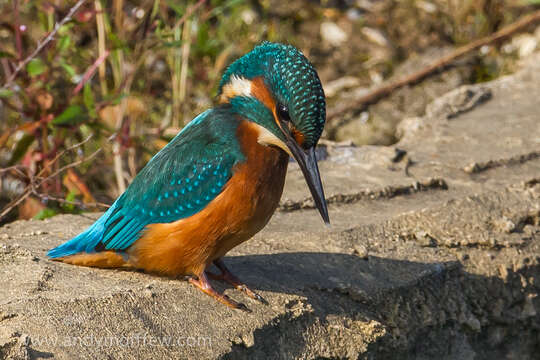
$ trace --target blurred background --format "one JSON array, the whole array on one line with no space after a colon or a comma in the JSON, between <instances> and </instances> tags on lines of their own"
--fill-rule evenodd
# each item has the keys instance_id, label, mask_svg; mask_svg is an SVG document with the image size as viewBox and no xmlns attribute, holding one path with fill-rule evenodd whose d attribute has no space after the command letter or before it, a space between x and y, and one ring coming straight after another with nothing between
<instances>
[{"instance_id":1,"label":"blurred background","mask_svg":"<svg viewBox=\"0 0 540 360\"><path fill-rule=\"evenodd\" d=\"M403 118L422 115L428 102L461 85L488 81L514 71L520 58L540 48L540 28L532 22L499 41L488 41L424 77L392 91L368 107L362 105L362 98L375 89L408 76L476 41L492 35L540 9L540 0L379 0L277 1L271 0L127 1L0 0L0 224L17 219L45 218L58 213L103 210L121 193L145 163L196 115L213 105L220 76L226 66L264 40L294 44L313 62L322 80L327 98L328 118L324 139L356 145L389 145L397 142L396 125Z\"/></svg>"}]
</instances>

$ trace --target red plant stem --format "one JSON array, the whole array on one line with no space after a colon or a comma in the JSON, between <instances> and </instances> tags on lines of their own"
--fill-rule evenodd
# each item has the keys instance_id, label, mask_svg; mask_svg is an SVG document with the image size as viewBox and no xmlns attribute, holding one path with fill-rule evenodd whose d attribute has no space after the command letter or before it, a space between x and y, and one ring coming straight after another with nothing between
<instances>
[{"instance_id":1,"label":"red plant stem","mask_svg":"<svg viewBox=\"0 0 540 360\"><path fill-rule=\"evenodd\" d=\"M90 68L88 68L84 75L82 79L73 91L74 96L78 94L81 90L85 83L89 81L93 76L95 73L97 69L104 61L108 56L111 52L107 49L92 65Z\"/></svg>"}]
</instances>

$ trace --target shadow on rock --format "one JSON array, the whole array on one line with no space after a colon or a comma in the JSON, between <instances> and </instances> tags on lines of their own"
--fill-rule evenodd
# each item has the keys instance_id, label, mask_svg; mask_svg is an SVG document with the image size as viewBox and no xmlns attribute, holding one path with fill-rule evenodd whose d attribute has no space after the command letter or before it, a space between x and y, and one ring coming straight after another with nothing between
<instances>
[{"instance_id":1,"label":"shadow on rock","mask_svg":"<svg viewBox=\"0 0 540 360\"><path fill-rule=\"evenodd\" d=\"M301 358L307 348L320 347L323 354L325 347L355 347L367 334L358 330L359 338L349 344L323 344L310 341L310 333L335 328L351 329L356 321L367 323L371 321L381 324L385 331L384 335L369 343L366 349L355 348L352 353L364 353L359 358L394 359L429 359L443 356L448 359L484 359L501 358L532 359L531 354L537 353L540 334L540 301L536 295L540 290L540 265L527 266L515 271L509 269L505 278L467 273L459 262L425 263L388 259L371 256L366 260L352 255L329 253L296 253L258 255L226 258L227 265L254 289L298 295L301 300L290 304L291 310L299 306L301 311L290 311L254 332L253 346L235 345L223 359ZM344 358L348 356L344 349Z\"/></svg>"},{"instance_id":2,"label":"shadow on rock","mask_svg":"<svg viewBox=\"0 0 540 360\"><path fill-rule=\"evenodd\" d=\"M354 300L360 301L372 299L382 292L402 286L409 286L411 282L423 277L441 275L445 270L458 266L458 262L436 263L424 263L401 260L388 259L372 256L368 260L352 255L337 253L294 252L274 254L225 257L225 261L229 268L251 287L259 290L294 294L309 297L309 293L313 291L334 291L352 296Z\"/></svg>"},{"instance_id":3,"label":"shadow on rock","mask_svg":"<svg viewBox=\"0 0 540 360\"><path fill-rule=\"evenodd\" d=\"M307 348L314 346L330 346L330 344L309 344L306 335L315 328L322 329L355 326L351 321L386 323L377 310L378 306L387 299L388 295L399 289L410 287L424 278L428 278L432 281L442 283L446 272L459 266L457 262L435 263L426 263L389 259L371 256L367 260L353 255L334 253L292 252L288 253L226 257L225 261L231 270L255 290L297 295L298 299L286 304L290 311L281 315L271 324L266 325L254 332L254 346L247 348L242 345L233 346L232 351L224 356L225 360L231 358L262 359L269 358L268 350L273 354L271 358L289 359L302 357ZM282 340L276 348L276 337ZM358 331L355 336L361 337L365 335ZM360 349L351 349L352 353ZM356 341L351 336L351 342Z\"/></svg>"}]
</instances>

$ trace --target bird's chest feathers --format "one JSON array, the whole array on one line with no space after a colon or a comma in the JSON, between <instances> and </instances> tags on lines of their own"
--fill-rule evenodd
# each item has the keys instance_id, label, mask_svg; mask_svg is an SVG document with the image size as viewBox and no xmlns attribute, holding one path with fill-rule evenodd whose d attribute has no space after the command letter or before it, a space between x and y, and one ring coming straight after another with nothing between
<instances>
[{"instance_id":1,"label":"bird's chest feathers","mask_svg":"<svg viewBox=\"0 0 540 360\"><path fill-rule=\"evenodd\" d=\"M273 146L266 146L259 143L258 138L259 132L258 125L245 121L240 124L237 134L244 155L246 160L242 163L237 165L231 178L222 194L221 208L222 212L221 221L226 222L222 227L227 230L223 232L220 240L215 243L212 258L218 258L224 255L231 249L250 238L265 226L278 206L283 190L289 156L284 152Z\"/></svg>"},{"instance_id":2,"label":"bird's chest feathers","mask_svg":"<svg viewBox=\"0 0 540 360\"><path fill-rule=\"evenodd\" d=\"M259 142L261 130L259 125L245 121L239 126L237 135L243 152L247 160L238 165L231 180L230 186L234 189L237 199L241 199L245 208L241 211L246 218L256 226L260 223L264 226L277 207L282 194L289 156L284 152L276 147L264 145Z\"/></svg>"}]
</instances>

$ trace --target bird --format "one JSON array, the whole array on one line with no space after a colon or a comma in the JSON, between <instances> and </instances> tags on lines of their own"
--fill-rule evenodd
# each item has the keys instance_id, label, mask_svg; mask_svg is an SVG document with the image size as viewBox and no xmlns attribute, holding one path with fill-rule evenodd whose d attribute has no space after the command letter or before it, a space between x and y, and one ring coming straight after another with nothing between
<instances>
[{"instance_id":1,"label":"bird","mask_svg":"<svg viewBox=\"0 0 540 360\"><path fill-rule=\"evenodd\" d=\"M295 46L264 41L228 66L219 82L215 107L202 112L192 120L142 168L127 188L114 202L106 212L84 231L70 240L48 251L47 255L53 260L75 265L103 268L130 268L166 276L187 278L192 285L231 308L250 311L246 305L214 290L209 279L225 281L251 298L267 304L264 298L249 288L226 267L223 258L228 251L244 242L264 228L279 205L290 156L297 161L324 223L330 223L326 201L317 162L315 149L323 130L326 119L325 95L318 74L309 60ZM220 273L211 271L212 263Z\"/></svg>"}]
</instances>

